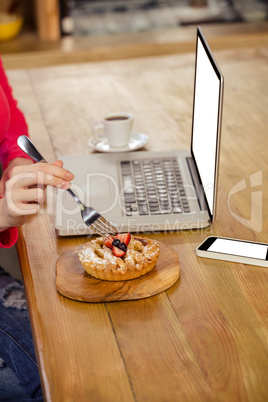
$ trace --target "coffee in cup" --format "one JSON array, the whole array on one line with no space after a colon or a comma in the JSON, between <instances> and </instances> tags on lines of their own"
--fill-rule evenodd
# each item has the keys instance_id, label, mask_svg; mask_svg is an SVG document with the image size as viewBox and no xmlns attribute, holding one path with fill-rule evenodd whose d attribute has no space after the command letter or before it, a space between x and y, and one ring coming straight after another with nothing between
<instances>
[{"instance_id":1,"label":"coffee in cup","mask_svg":"<svg viewBox=\"0 0 268 402\"><path fill-rule=\"evenodd\" d=\"M133 114L129 113L112 113L107 115L102 119L101 123L96 125L94 128L95 133L99 134L101 130L106 136L110 147L115 148L121 148L127 146L129 143L133 121Z\"/></svg>"}]
</instances>

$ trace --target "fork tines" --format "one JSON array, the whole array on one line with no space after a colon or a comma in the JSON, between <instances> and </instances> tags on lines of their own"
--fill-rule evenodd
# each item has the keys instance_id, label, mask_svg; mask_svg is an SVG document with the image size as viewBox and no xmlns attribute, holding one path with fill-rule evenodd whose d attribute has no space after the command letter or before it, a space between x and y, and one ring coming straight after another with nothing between
<instances>
[{"instance_id":1,"label":"fork tines","mask_svg":"<svg viewBox=\"0 0 268 402\"><path fill-rule=\"evenodd\" d=\"M93 223L91 225L95 230L96 232L102 236L106 237L110 235L115 236L118 232L111 224L110 222L106 220L103 216L101 216Z\"/></svg>"}]
</instances>

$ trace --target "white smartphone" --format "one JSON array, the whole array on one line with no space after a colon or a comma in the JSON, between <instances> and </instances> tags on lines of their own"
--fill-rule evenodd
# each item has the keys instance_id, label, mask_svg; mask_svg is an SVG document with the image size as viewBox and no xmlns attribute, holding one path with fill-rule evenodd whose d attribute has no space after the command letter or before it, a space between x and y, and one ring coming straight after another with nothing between
<instances>
[{"instance_id":1,"label":"white smartphone","mask_svg":"<svg viewBox=\"0 0 268 402\"><path fill-rule=\"evenodd\" d=\"M215 259L242 263L251 265L255 265L263 267L268 267L268 244L254 242L237 239L219 237L215 236L209 236L196 248L196 252L197 256L202 257Z\"/></svg>"}]
</instances>

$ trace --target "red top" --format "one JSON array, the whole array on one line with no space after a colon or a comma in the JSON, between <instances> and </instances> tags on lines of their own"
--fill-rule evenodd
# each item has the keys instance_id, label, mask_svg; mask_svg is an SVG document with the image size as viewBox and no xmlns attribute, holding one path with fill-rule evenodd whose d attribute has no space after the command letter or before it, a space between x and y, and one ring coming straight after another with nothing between
<instances>
[{"instance_id":1,"label":"red top","mask_svg":"<svg viewBox=\"0 0 268 402\"><path fill-rule=\"evenodd\" d=\"M17 106L17 101L13 98L11 86L10 88L0 57L0 158L4 169L6 168L11 160L18 157L28 157L17 145L17 138L21 135L28 135L28 128L24 116ZM16 228L12 228L0 233L0 247L11 247L16 242L18 234Z\"/></svg>"},{"instance_id":2,"label":"red top","mask_svg":"<svg viewBox=\"0 0 268 402\"><path fill-rule=\"evenodd\" d=\"M12 227L2 232L0 232L0 248L8 248L12 246L16 243L18 236L18 231L16 227Z\"/></svg>"}]
</instances>

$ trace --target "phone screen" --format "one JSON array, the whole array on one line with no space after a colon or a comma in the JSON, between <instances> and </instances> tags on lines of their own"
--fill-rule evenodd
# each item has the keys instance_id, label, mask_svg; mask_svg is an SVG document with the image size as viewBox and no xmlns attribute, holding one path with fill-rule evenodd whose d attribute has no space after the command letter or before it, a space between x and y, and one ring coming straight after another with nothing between
<instances>
[{"instance_id":1,"label":"phone screen","mask_svg":"<svg viewBox=\"0 0 268 402\"><path fill-rule=\"evenodd\" d=\"M239 256L242 256L250 258L255 258L263 260L267 260L268 246L264 244L254 243L237 240L219 238L215 238L217 239L209 246L207 250L212 252L221 253Z\"/></svg>"}]
</instances>

